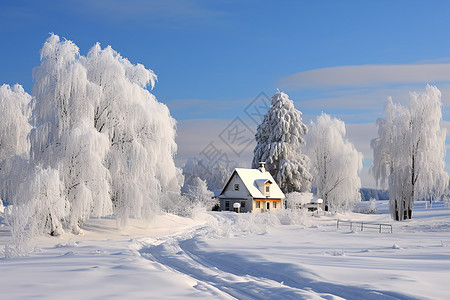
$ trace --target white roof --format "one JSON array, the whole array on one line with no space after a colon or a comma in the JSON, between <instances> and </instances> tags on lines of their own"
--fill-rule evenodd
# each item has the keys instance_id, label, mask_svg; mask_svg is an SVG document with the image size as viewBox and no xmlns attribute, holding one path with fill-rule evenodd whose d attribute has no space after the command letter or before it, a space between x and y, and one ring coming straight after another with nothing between
<instances>
[{"instance_id":1,"label":"white roof","mask_svg":"<svg viewBox=\"0 0 450 300\"><path fill-rule=\"evenodd\" d=\"M266 171L262 172L258 169L252 169L236 168L230 178L231 179L235 172L236 172L243 182L250 194L254 198L267 198L262 192L259 187L269 181L271 182L270 195L269 199L277 198L285 198L285 196L279 187L274 180L270 173ZM227 186L229 181L225 186L221 193L222 194Z\"/></svg>"},{"instance_id":2,"label":"white roof","mask_svg":"<svg viewBox=\"0 0 450 300\"><path fill-rule=\"evenodd\" d=\"M319 198L312 198L311 201L311 203L315 203L319 204L323 203L323 199Z\"/></svg>"}]
</instances>

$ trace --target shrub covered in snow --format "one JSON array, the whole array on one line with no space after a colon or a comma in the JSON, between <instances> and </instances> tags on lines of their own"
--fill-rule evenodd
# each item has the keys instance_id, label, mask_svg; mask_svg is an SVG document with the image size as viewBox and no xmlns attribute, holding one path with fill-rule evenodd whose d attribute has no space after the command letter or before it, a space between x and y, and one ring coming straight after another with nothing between
<instances>
[{"instance_id":1,"label":"shrub covered in snow","mask_svg":"<svg viewBox=\"0 0 450 300\"><path fill-rule=\"evenodd\" d=\"M208 190L206 182L197 177L195 177L192 181L190 185L186 186L186 191L182 194L187 201L187 205L194 206L198 206L202 207L206 210L211 210L219 202L214 197L214 193Z\"/></svg>"},{"instance_id":2,"label":"shrub covered in snow","mask_svg":"<svg viewBox=\"0 0 450 300\"><path fill-rule=\"evenodd\" d=\"M310 226L310 221L306 210L301 210L283 209L276 212L256 213L245 213L223 212L217 213L211 212L214 216L207 219L206 227L209 235L216 236L237 236L249 233L260 234L268 233L267 232L271 227L281 225L299 225Z\"/></svg>"},{"instance_id":3,"label":"shrub covered in snow","mask_svg":"<svg viewBox=\"0 0 450 300\"><path fill-rule=\"evenodd\" d=\"M286 195L286 199L285 199L287 206L288 209L302 209L306 204L310 203L311 199L313 199L313 194L304 192L305 193L296 192L292 192L287 194Z\"/></svg>"},{"instance_id":4,"label":"shrub covered in snow","mask_svg":"<svg viewBox=\"0 0 450 300\"><path fill-rule=\"evenodd\" d=\"M370 201L365 201L357 203L354 208L353 211L357 213L368 214L378 214L378 211L376 207L376 200L372 198Z\"/></svg>"}]
</instances>

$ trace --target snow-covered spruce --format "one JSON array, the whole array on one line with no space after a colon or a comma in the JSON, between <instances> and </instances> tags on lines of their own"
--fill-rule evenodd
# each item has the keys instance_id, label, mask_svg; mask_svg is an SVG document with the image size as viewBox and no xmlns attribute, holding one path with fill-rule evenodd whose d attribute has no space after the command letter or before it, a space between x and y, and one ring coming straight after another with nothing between
<instances>
[{"instance_id":1,"label":"snow-covered spruce","mask_svg":"<svg viewBox=\"0 0 450 300\"><path fill-rule=\"evenodd\" d=\"M309 158L300 151L305 142L302 136L306 134L308 130L306 125L302 123L301 114L294 106L293 101L289 99L288 95L282 92L278 92L272 98L272 102L268 111L265 115L262 123L258 125L255 137L257 144L254 150L254 155L252 167L257 168L260 162L266 162L266 168L277 182L284 193L296 191L309 191L311 187L312 177L309 172L310 162Z\"/></svg>"},{"instance_id":2,"label":"snow-covered spruce","mask_svg":"<svg viewBox=\"0 0 450 300\"><path fill-rule=\"evenodd\" d=\"M335 118L331 118L328 114L323 114L317 118L315 123L311 121L310 130L306 137L307 143L307 152L311 160L311 169L314 179L313 184L317 189L317 196L324 200L323 206L327 209L333 211L348 211L352 210L355 203L360 201L361 197L360 193L361 183L358 173L362 168L363 155L345 138L346 131L344 122Z\"/></svg>"},{"instance_id":3,"label":"snow-covered spruce","mask_svg":"<svg viewBox=\"0 0 450 300\"><path fill-rule=\"evenodd\" d=\"M9 154L4 155L14 171L9 174L10 184L17 187L6 199L16 207L10 215L9 223L16 227L11 230L22 236L32 237L43 233L60 234L65 228L79 233L81 223L91 216L103 216L115 213L120 224L124 225L129 217L148 219L162 207L170 206L169 202L175 199L179 200L180 184L182 180L181 171L175 167L173 159L176 150L175 137L175 121L164 104L159 103L147 89L148 84L153 87L157 76L140 64L133 65L110 47L103 49L97 44L91 49L86 57L80 55L78 47L71 41L60 41L59 37L52 34L45 43L41 52L41 65L34 70L35 83L33 89L31 121L32 128L29 137L30 148L24 137L31 126L26 123L27 116L23 108L31 98L19 87L10 88L3 86L0 90L0 103L15 103L17 107L4 110L10 113L15 124L6 122L0 125L8 127L1 132L0 139L15 138L22 140L5 143L19 145L17 149L7 150ZM18 159L20 153L24 158Z\"/></svg>"},{"instance_id":4,"label":"snow-covered spruce","mask_svg":"<svg viewBox=\"0 0 450 300\"><path fill-rule=\"evenodd\" d=\"M445 144L446 130L439 125L442 119L441 102L441 93L436 87L427 85L426 90L420 93L411 93L409 107L405 107L399 104L394 104L390 97L387 102L385 108L385 117L377 120L378 130L378 138L371 140L371 145L374 155L374 160L371 171L377 182L383 184L387 181L389 185L390 209L392 217L396 220L411 219L413 204L416 199L423 199L438 198L443 195L448 185L449 175L444 171L445 163Z\"/></svg>"}]
</instances>

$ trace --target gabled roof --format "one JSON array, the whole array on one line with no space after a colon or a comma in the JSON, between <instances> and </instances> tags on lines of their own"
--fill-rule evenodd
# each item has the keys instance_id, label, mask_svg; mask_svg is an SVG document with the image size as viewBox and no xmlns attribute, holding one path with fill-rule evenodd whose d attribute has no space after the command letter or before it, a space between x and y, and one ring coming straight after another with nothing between
<instances>
[{"instance_id":1,"label":"gabled roof","mask_svg":"<svg viewBox=\"0 0 450 300\"><path fill-rule=\"evenodd\" d=\"M267 182L271 183L270 194L269 199L277 198L285 198L285 196L279 187L274 180L270 173L266 171L262 172L258 169L252 169L236 168L219 195L222 195L229 184L235 173L240 177L250 194L254 198L267 198L262 192L259 187Z\"/></svg>"},{"instance_id":2,"label":"gabled roof","mask_svg":"<svg viewBox=\"0 0 450 300\"><path fill-rule=\"evenodd\" d=\"M255 182L258 188L262 187L267 183L272 184L273 182L271 180L267 179L256 179Z\"/></svg>"}]
</instances>

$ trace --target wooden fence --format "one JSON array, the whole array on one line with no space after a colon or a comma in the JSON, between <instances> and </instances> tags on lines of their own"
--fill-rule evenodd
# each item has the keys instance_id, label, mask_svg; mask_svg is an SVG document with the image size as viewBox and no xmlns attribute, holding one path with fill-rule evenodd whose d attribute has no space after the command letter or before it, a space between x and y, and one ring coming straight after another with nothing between
<instances>
[{"instance_id":1,"label":"wooden fence","mask_svg":"<svg viewBox=\"0 0 450 300\"><path fill-rule=\"evenodd\" d=\"M350 230L356 229L354 230L360 229L361 232L365 229L378 229L379 233L382 233L384 228L386 233L386 230L389 230L389 234L393 232L392 226L391 224L373 223L354 221L344 220L337 219L337 228L339 228L341 224L345 225L349 225Z\"/></svg>"}]
</instances>

